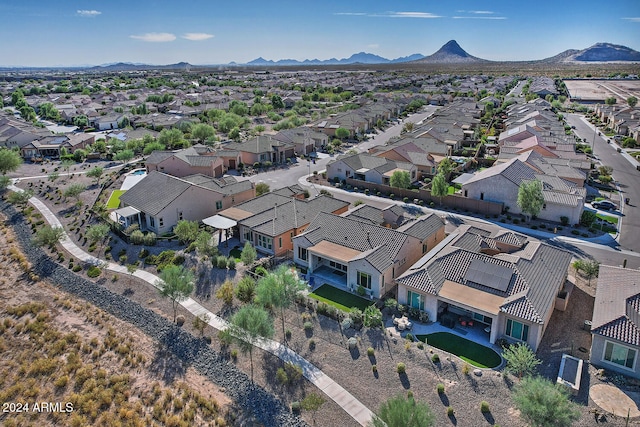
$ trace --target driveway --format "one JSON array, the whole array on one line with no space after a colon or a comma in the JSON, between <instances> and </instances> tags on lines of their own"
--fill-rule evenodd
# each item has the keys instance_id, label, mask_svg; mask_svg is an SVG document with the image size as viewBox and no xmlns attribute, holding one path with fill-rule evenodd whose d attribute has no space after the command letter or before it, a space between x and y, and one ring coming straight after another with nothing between
<instances>
[{"instance_id":1,"label":"driveway","mask_svg":"<svg viewBox=\"0 0 640 427\"><path fill-rule=\"evenodd\" d=\"M619 241L621 247L635 251L640 251L640 213L640 188L638 184L640 177L640 172L630 162L623 153L618 153L614 144L607 144L608 138L603 135L599 136L592 125L586 121L582 115L567 114L567 122L576 127L574 131L580 137L586 139L589 144L593 146L593 151L603 164L613 167L613 176L620 188L621 194L614 202L619 203L621 210L621 225ZM625 205L623 200L630 197L630 205Z\"/></svg>"}]
</instances>

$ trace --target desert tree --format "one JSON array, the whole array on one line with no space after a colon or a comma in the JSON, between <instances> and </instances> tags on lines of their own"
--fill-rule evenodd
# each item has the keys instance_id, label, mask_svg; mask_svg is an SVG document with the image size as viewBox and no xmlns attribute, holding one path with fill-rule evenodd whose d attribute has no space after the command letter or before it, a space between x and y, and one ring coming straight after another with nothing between
<instances>
[{"instance_id":1,"label":"desert tree","mask_svg":"<svg viewBox=\"0 0 640 427\"><path fill-rule=\"evenodd\" d=\"M23 162L18 152L13 150L2 148L0 151L0 174L4 175L9 172L15 171Z\"/></svg>"},{"instance_id":2,"label":"desert tree","mask_svg":"<svg viewBox=\"0 0 640 427\"><path fill-rule=\"evenodd\" d=\"M282 331L286 342L284 310L292 305L297 295L306 288L305 284L298 279L296 275L289 266L283 264L259 280L256 289L256 297L258 302L262 305L272 307L280 312L282 323Z\"/></svg>"},{"instance_id":3,"label":"desert tree","mask_svg":"<svg viewBox=\"0 0 640 427\"><path fill-rule=\"evenodd\" d=\"M560 385L554 384L547 380L541 377L525 377L516 387L513 397L516 408L520 411L520 415L533 427L568 427L580 417L580 413L576 407L569 399L567 390Z\"/></svg>"},{"instance_id":4,"label":"desert tree","mask_svg":"<svg viewBox=\"0 0 640 427\"><path fill-rule=\"evenodd\" d=\"M99 184L101 178L105 170L101 167L95 167L91 169L86 173L87 177L94 178L97 185L98 184Z\"/></svg>"},{"instance_id":5,"label":"desert tree","mask_svg":"<svg viewBox=\"0 0 640 427\"><path fill-rule=\"evenodd\" d=\"M312 392L303 398L300 403L303 410L312 412L312 418L315 426L316 421L315 420L315 414L326 401L326 399L320 395L316 393Z\"/></svg>"},{"instance_id":6,"label":"desert tree","mask_svg":"<svg viewBox=\"0 0 640 427\"><path fill-rule=\"evenodd\" d=\"M442 203L442 197L446 196L448 192L448 188L445 176L442 172L439 172L433 179L431 183L431 195L437 197L438 197L440 206Z\"/></svg>"},{"instance_id":7,"label":"desert tree","mask_svg":"<svg viewBox=\"0 0 640 427\"><path fill-rule=\"evenodd\" d=\"M192 272L180 265L171 265L164 268L160 273L160 280L156 282L160 295L171 300L174 313L173 321L176 321L178 303L187 299L194 290L194 276Z\"/></svg>"},{"instance_id":8,"label":"desert tree","mask_svg":"<svg viewBox=\"0 0 640 427\"><path fill-rule=\"evenodd\" d=\"M503 352L503 357L506 361L506 371L515 375L520 379L524 377L533 375L537 366L541 364L541 361L537 358L535 354L527 344L523 343L517 343L506 348Z\"/></svg>"},{"instance_id":9,"label":"desert tree","mask_svg":"<svg viewBox=\"0 0 640 427\"><path fill-rule=\"evenodd\" d=\"M541 181L536 179L530 180L522 181L519 187L517 198L517 204L525 215L532 217L539 214L544 204L544 198L542 190L542 185Z\"/></svg>"},{"instance_id":10,"label":"desert tree","mask_svg":"<svg viewBox=\"0 0 640 427\"><path fill-rule=\"evenodd\" d=\"M229 330L231 334L243 353L249 353L250 361L251 382L253 382L253 366L252 353L255 341L260 338L271 339L274 334L274 329L273 320L265 309L259 306L253 305L246 305L241 308L231 317Z\"/></svg>"},{"instance_id":11,"label":"desert tree","mask_svg":"<svg viewBox=\"0 0 640 427\"><path fill-rule=\"evenodd\" d=\"M174 232L178 238L183 244L187 244L193 242L198 238L199 228L197 221L180 220L174 228Z\"/></svg>"},{"instance_id":12,"label":"desert tree","mask_svg":"<svg viewBox=\"0 0 640 427\"><path fill-rule=\"evenodd\" d=\"M269 192L270 192L270 187L267 183L261 182L257 184L256 184L255 188L256 192L256 197L260 196Z\"/></svg>"},{"instance_id":13,"label":"desert tree","mask_svg":"<svg viewBox=\"0 0 640 427\"><path fill-rule=\"evenodd\" d=\"M47 246L51 247L57 243L64 235L64 231L62 227L53 227L49 225L45 225L37 230L32 242L35 246Z\"/></svg>"},{"instance_id":14,"label":"desert tree","mask_svg":"<svg viewBox=\"0 0 640 427\"><path fill-rule=\"evenodd\" d=\"M79 205L81 203L80 199L80 195L85 191L86 187L85 185L78 183L74 184L72 184L68 187L67 187L63 193L65 200L69 197L76 199L76 203Z\"/></svg>"},{"instance_id":15,"label":"desert tree","mask_svg":"<svg viewBox=\"0 0 640 427\"><path fill-rule=\"evenodd\" d=\"M91 226L87 229L86 236L91 243L100 243L102 247L102 243L108 235L110 231L109 225L105 224L98 224Z\"/></svg>"},{"instance_id":16,"label":"desert tree","mask_svg":"<svg viewBox=\"0 0 640 427\"><path fill-rule=\"evenodd\" d=\"M29 189L29 190L16 191L9 194L8 199L9 203L14 204L20 207L20 208L24 208L28 202L31 197L33 197L33 191Z\"/></svg>"},{"instance_id":17,"label":"desert tree","mask_svg":"<svg viewBox=\"0 0 640 427\"><path fill-rule=\"evenodd\" d=\"M405 189L409 188L411 184L411 180L409 172L407 171L395 170L390 179L390 186Z\"/></svg>"}]
</instances>

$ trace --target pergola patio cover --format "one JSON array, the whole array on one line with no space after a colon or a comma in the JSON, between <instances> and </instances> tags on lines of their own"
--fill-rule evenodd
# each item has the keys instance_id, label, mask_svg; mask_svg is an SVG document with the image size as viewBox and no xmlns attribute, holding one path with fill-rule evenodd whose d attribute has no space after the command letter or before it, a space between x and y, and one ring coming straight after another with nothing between
<instances>
[{"instance_id":1,"label":"pergola patio cover","mask_svg":"<svg viewBox=\"0 0 640 427\"><path fill-rule=\"evenodd\" d=\"M438 295L439 296L455 303L458 303L496 316L500 312L500 307L504 302L505 298L447 280L446 279Z\"/></svg>"},{"instance_id":2,"label":"pergola patio cover","mask_svg":"<svg viewBox=\"0 0 640 427\"><path fill-rule=\"evenodd\" d=\"M216 215L203 219L202 222L206 225L219 229L228 229L233 227L237 225L237 222L231 219L224 217L220 215Z\"/></svg>"},{"instance_id":3,"label":"pergola patio cover","mask_svg":"<svg viewBox=\"0 0 640 427\"><path fill-rule=\"evenodd\" d=\"M141 212L141 211L131 206L127 206L122 208L121 208L114 211L116 215L126 218L137 214Z\"/></svg>"},{"instance_id":4,"label":"pergola patio cover","mask_svg":"<svg viewBox=\"0 0 640 427\"><path fill-rule=\"evenodd\" d=\"M362 252L346 247L327 241L323 240L308 249L311 253L347 263L352 259L362 253Z\"/></svg>"}]
</instances>

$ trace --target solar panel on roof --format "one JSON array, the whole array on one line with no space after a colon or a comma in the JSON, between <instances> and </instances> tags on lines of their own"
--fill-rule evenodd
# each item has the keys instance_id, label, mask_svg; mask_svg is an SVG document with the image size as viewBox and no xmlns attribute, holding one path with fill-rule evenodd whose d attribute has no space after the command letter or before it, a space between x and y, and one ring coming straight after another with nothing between
<instances>
[{"instance_id":1,"label":"solar panel on roof","mask_svg":"<svg viewBox=\"0 0 640 427\"><path fill-rule=\"evenodd\" d=\"M481 260L473 260L465 274L464 279L502 292L506 292L514 272L512 268L505 267L491 263L488 263Z\"/></svg>"}]
</instances>

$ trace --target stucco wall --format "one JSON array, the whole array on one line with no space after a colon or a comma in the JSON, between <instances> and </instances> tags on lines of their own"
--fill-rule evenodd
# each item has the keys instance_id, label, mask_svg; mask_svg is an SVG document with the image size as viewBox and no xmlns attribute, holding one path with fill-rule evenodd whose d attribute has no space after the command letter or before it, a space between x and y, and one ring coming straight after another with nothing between
<instances>
[{"instance_id":1,"label":"stucco wall","mask_svg":"<svg viewBox=\"0 0 640 427\"><path fill-rule=\"evenodd\" d=\"M601 335L593 334L590 356L590 362L594 365L626 375L636 378L640 378L640 347L634 347L612 339L602 337ZM637 352L636 357L635 365L633 370L627 369L616 364L603 359L604 355L604 351L605 341L609 341L621 344L630 347L635 348Z\"/></svg>"}]
</instances>

